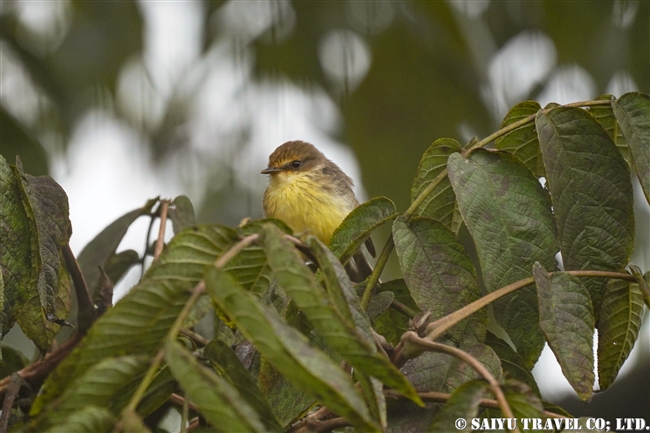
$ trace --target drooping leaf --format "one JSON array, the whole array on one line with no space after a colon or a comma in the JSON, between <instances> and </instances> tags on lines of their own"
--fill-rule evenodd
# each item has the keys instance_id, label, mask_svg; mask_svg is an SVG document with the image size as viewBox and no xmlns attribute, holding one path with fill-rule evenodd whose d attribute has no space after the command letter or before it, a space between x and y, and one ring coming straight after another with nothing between
<instances>
[{"instance_id":1,"label":"drooping leaf","mask_svg":"<svg viewBox=\"0 0 650 433\"><path fill-rule=\"evenodd\" d=\"M173 238L157 261L153 263L141 283L136 286L113 307L97 320L84 339L79 345L50 375L43 386L43 391L34 404L32 411L35 415L53 398L61 394L75 378L81 375L90 367L108 356L131 355L141 354L151 356L160 348L163 339L188 299L190 289L201 280L205 267L212 264L220 255L234 244L236 238L233 230L217 225L199 227L184 231Z\"/></svg>"},{"instance_id":2,"label":"drooping leaf","mask_svg":"<svg viewBox=\"0 0 650 433\"><path fill-rule=\"evenodd\" d=\"M476 272L463 247L453 233L442 223L426 218L415 218L408 222L399 217L393 224L393 236L398 257L403 275L413 299L422 311L431 311L433 321L441 318L480 298L480 293L476 277ZM450 334L459 341L471 338L480 343L485 337L485 328L487 321L487 310L482 310L465 319L450 330Z\"/></svg>"},{"instance_id":3,"label":"drooping leaf","mask_svg":"<svg viewBox=\"0 0 650 433\"><path fill-rule=\"evenodd\" d=\"M369 417L368 409L344 372L323 352L311 346L305 336L283 322L275 310L258 302L254 296L246 291L233 279L231 275L216 268L210 268L205 275L206 287L210 295L223 311L227 312L231 319L245 338L253 343L265 359L281 373L307 392L319 399L328 407L361 429L373 431L379 429Z\"/></svg>"},{"instance_id":4,"label":"drooping leaf","mask_svg":"<svg viewBox=\"0 0 650 433\"><path fill-rule=\"evenodd\" d=\"M534 122L530 122L517 128L498 138L495 142L496 148L511 153L520 161L537 177L543 177L545 174L539 142L535 128ZM540 104L535 101L525 101L519 103L512 107L502 122L499 128L503 128L537 113L541 108Z\"/></svg>"},{"instance_id":5,"label":"drooping leaf","mask_svg":"<svg viewBox=\"0 0 650 433\"><path fill-rule=\"evenodd\" d=\"M564 272L556 272L549 277L547 271L537 262L533 270L537 288L540 314L540 325L546 336L547 342L554 353L562 369L564 375L581 399L586 400L591 397L594 381L593 334L595 319L588 292L578 277L573 276Z\"/></svg>"},{"instance_id":6,"label":"drooping leaf","mask_svg":"<svg viewBox=\"0 0 650 433\"><path fill-rule=\"evenodd\" d=\"M526 384L531 388L536 395L541 395L537 384L534 377L531 372L526 366L523 360L511 347L508 343L488 331L485 343L491 347L500 359L503 370L508 376Z\"/></svg>"},{"instance_id":7,"label":"drooping leaf","mask_svg":"<svg viewBox=\"0 0 650 433\"><path fill-rule=\"evenodd\" d=\"M284 239L281 232L273 226L264 226L262 242L271 268L280 285L293 300L328 345L337 352L354 367L370 375L382 380L416 402L420 401L411 385L388 359L378 353L371 337L369 321L359 305L352 285L340 263L323 245L312 242L312 247L320 260L328 289L328 297L315 280L312 273L304 263L298 252L288 240Z\"/></svg>"},{"instance_id":8,"label":"drooping leaf","mask_svg":"<svg viewBox=\"0 0 650 433\"><path fill-rule=\"evenodd\" d=\"M110 259L114 256L117 249L128 229L135 220L141 216L150 212L159 199L149 199L143 207L131 211L120 217L105 228L92 240L88 243L77 257L77 261L82 272L87 285L90 290L94 290L97 286L100 280L100 276L99 265L106 270L109 266ZM117 280L112 278L112 281L116 284Z\"/></svg>"},{"instance_id":9,"label":"drooping leaf","mask_svg":"<svg viewBox=\"0 0 650 433\"><path fill-rule=\"evenodd\" d=\"M556 231L548 195L533 174L511 155L504 152L491 152L478 148L466 158L456 153L449 158L449 176L460 205L460 211L475 243L487 291L491 292L516 281L532 276L532 266L535 261L539 261L549 268L555 268L556 264L554 257L557 251ZM543 335L538 325L537 298L534 285L530 285L495 301L493 305L495 318L508 334L516 349L528 368L532 368L541 353L544 343Z\"/></svg>"},{"instance_id":10,"label":"drooping leaf","mask_svg":"<svg viewBox=\"0 0 650 433\"><path fill-rule=\"evenodd\" d=\"M612 101L613 110L627 141L630 152L632 155L635 169L647 200L650 204L650 96L641 93L633 92L622 96L617 100Z\"/></svg>"},{"instance_id":11,"label":"drooping leaf","mask_svg":"<svg viewBox=\"0 0 650 433\"><path fill-rule=\"evenodd\" d=\"M461 151L461 145L455 140L444 137L433 142L422 156L411 189L411 201L413 202L446 167L449 155ZM417 209L415 215L430 218L439 221L457 235L462 222L455 195L448 178L444 177Z\"/></svg>"},{"instance_id":12,"label":"drooping leaf","mask_svg":"<svg viewBox=\"0 0 650 433\"><path fill-rule=\"evenodd\" d=\"M446 433L452 431L464 431L468 432L472 431L472 427L471 420L476 417L481 399L490 397L489 385L485 380L477 379L465 383L458 388L453 392L451 397L443 407L436 415L432 422L429 426L426 432L433 433ZM465 428L458 428L463 424L457 424L459 419L465 420Z\"/></svg>"},{"instance_id":13,"label":"drooping leaf","mask_svg":"<svg viewBox=\"0 0 650 433\"><path fill-rule=\"evenodd\" d=\"M224 432L252 432L281 431L281 429L267 430L268 425L263 424L258 413L240 395L235 387L212 371L198 363L196 359L179 344L171 339L165 342L165 358L172 373L186 393L187 397L196 405L203 416L215 427Z\"/></svg>"},{"instance_id":14,"label":"drooping leaf","mask_svg":"<svg viewBox=\"0 0 650 433\"><path fill-rule=\"evenodd\" d=\"M557 107L546 113L540 112L535 122L541 144L543 158L556 221L564 269L569 270L585 269L619 271L628 263L633 248L634 236L633 192L627 165L608 134L592 116L582 109L567 107ZM596 318L599 314L604 279L592 279L584 282L590 294Z\"/></svg>"},{"instance_id":15,"label":"drooping leaf","mask_svg":"<svg viewBox=\"0 0 650 433\"><path fill-rule=\"evenodd\" d=\"M632 350L639 334L643 313L643 297L638 284L623 280L609 280L606 287L606 291L603 297L601 312L598 323L598 377L601 390L605 390L613 384L620 369Z\"/></svg>"},{"instance_id":16,"label":"drooping leaf","mask_svg":"<svg viewBox=\"0 0 650 433\"><path fill-rule=\"evenodd\" d=\"M266 401L263 397L252 376L246 369L236 355L228 345L221 341L217 340L212 340L205 348L203 354L216 365L218 373L222 374L227 381L237 390L241 398L245 399L248 405L252 407L259 416L266 429L272 431L281 431L282 428L276 419L271 409Z\"/></svg>"},{"instance_id":17,"label":"drooping leaf","mask_svg":"<svg viewBox=\"0 0 650 433\"><path fill-rule=\"evenodd\" d=\"M632 166L631 154L627 144L627 141L614 114L612 104L607 105L599 105L591 106L587 109L608 134L625 160L628 164L628 166ZM606 94L597 97L596 100L612 100L612 95Z\"/></svg>"},{"instance_id":18,"label":"drooping leaf","mask_svg":"<svg viewBox=\"0 0 650 433\"><path fill-rule=\"evenodd\" d=\"M394 203L386 197L376 197L360 205L352 211L335 231L330 241L329 248L339 259L342 263L346 263L358 249L370 236L375 229L386 222L391 220L396 217L397 213Z\"/></svg>"},{"instance_id":19,"label":"drooping leaf","mask_svg":"<svg viewBox=\"0 0 650 433\"><path fill-rule=\"evenodd\" d=\"M173 230L176 235L183 230L196 224L195 212L191 200L186 196L182 195L177 197L173 201L173 208L169 209L168 215L172 223Z\"/></svg>"}]
</instances>

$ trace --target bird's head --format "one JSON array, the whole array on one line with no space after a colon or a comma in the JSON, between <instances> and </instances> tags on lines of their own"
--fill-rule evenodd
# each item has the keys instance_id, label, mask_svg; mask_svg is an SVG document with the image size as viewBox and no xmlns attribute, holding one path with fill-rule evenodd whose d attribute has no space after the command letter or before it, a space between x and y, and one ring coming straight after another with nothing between
<instances>
[{"instance_id":1,"label":"bird's head","mask_svg":"<svg viewBox=\"0 0 650 433\"><path fill-rule=\"evenodd\" d=\"M308 172L329 161L317 148L308 143L301 141L289 141L280 146L270 155L269 160L268 167L260 172L263 174L276 175L280 173L287 173Z\"/></svg>"}]
</instances>

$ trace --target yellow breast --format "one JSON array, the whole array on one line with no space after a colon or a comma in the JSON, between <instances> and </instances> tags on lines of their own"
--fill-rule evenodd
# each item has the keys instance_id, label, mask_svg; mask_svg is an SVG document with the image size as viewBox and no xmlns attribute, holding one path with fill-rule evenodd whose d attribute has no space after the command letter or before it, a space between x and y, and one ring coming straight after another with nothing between
<instances>
[{"instance_id":1,"label":"yellow breast","mask_svg":"<svg viewBox=\"0 0 650 433\"><path fill-rule=\"evenodd\" d=\"M295 233L308 232L316 236L327 245L334 231L348 214L355 207L356 203L351 202L348 197L337 194L335 189L324 188L317 183L309 173L291 172L282 172L272 176L264 196L263 203L264 211L267 217L279 219L285 222Z\"/></svg>"}]
</instances>

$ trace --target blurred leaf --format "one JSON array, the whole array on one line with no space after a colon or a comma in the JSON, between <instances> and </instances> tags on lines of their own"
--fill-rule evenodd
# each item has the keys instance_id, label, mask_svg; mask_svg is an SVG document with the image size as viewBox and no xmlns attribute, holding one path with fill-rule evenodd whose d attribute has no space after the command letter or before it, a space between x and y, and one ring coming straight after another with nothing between
<instances>
[{"instance_id":1,"label":"blurred leaf","mask_svg":"<svg viewBox=\"0 0 650 433\"><path fill-rule=\"evenodd\" d=\"M643 297L638 284L623 280L609 280L606 286L606 291L603 297L601 312L598 324L598 379L601 390L605 390L613 384L621 368L631 352L638 337L643 315Z\"/></svg>"},{"instance_id":2,"label":"blurred leaf","mask_svg":"<svg viewBox=\"0 0 650 433\"><path fill-rule=\"evenodd\" d=\"M585 401L591 397L594 381L593 337L595 322L594 315L588 292L578 277L562 272L556 272L549 277L547 271L537 262L533 269L537 288L540 316L540 325L546 336L548 344L555 354L565 376L580 398Z\"/></svg>"},{"instance_id":3,"label":"blurred leaf","mask_svg":"<svg viewBox=\"0 0 650 433\"><path fill-rule=\"evenodd\" d=\"M432 320L438 320L481 297L476 278L476 272L463 247L453 233L442 223L426 218L415 218L408 222L400 217L393 224L393 236L398 257L403 275L413 299L422 311L430 311ZM453 327L449 332L455 340L469 342L470 338L481 343L485 337L485 326L487 322L487 311L483 310L472 315Z\"/></svg>"},{"instance_id":4,"label":"blurred leaf","mask_svg":"<svg viewBox=\"0 0 650 433\"><path fill-rule=\"evenodd\" d=\"M114 284L117 284L133 266L140 264L141 259L138 253L133 250L124 250L109 257L105 270L106 274Z\"/></svg>"},{"instance_id":5,"label":"blurred leaf","mask_svg":"<svg viewBox=\"0 0 650 433\"><path fill-rule=\"evenodd\" d=\"M614 113L627 140L630 152L632 155L635 169L648 203L650 204L650 96L643 94L634 92L625 94L618 99L612 101L612 105Z\"/></svg>"},{"instance_id":6,"label":"blurred leaf","mask_svg":"<svg viewBox=\"0 0 650 433\"><path fill-rule=\"evenodd\" d=\"M482 399L490 397L490 386L484 379L476 379L465 383L455 390L450 398L440 411L439 410L432 422L426 431L432 433L436 432L445 433L452 431L472 431L471 420L476 417L478 413L478 409ZM467 421L467 426L463 429L459 429L456 420L462 418Z\"/></svg>"},{"instance_id":7,"label":"blurred leaf","mask_svg":"<svg viewBox=\"0 0 650 433\"><path fill-rule=\"evenodd\" d=\"M634 264L630 264L629 267L633 276L634 276L636 280L642 295L644 301L648 309L650 309L650 270L642 275L640 268Z\"/></svg>"},{"instance_id":8,"label":"blurred leaf","mask_svg":"<svg viewBox=\"0 0 650 433\"><path fill-rule=\"evenodd\" d=\"M87 369L103 359L110 356L142 354L152 356L161 346L163 337L167 334L189 297L189 290L201 280L205 267L213 264L217 257L233 245L236 239L232 230L218 225L210 225L184 231L173 238L157 261L152 264L141 283L134 287L116 304L97 320L86 336L73 352L50 374L43 386L43 391L34 403L31 413L36 414L54 398L66 390L74 379L84 374Z\"/></svg>"},{"instance_id":9,"label":"blurred leaf","mask_svg":"<svg viewBox=\"0 0 650 433\"><path fill-rule=\"evenodd\" d=\"M390 344L397 345L403 333L407 331L409 327L409 318L391 307L374 320L374 327L377 332L386 338ZM401 303L419 313L419 309L411 297L408 287L403 279L396 279L381 284L380 289L380 293L384 291L388 291L394 294L394 300Z\"/></svg>"},{"instance_id":10,"label":"blurred leaf","mask_svg":"<svg viewBox=\"0 0 650 433\"><path fill-rule=\"evenodd\" d=\"M111 431L116 421L116 420L107 409L95 406L87 406L73 413L68 417L57 425L52 427L45 431L40 430L45 433L103 433Z\"/></svg>"},{"instance_id":11,"label":"blurred leaf","mask_svg":"<svg viewBox=\"0 0 650 433\"><path fill-rule=\"evenodd\" d=\"M113 258L118 247L131 224L142 215L150 213L154 205L158 202L158 198L147 200L144 206L129 212L117 219L105 228L88 243L78 255L77 260L89 290L94 290L100 282L100 275L99 266L103 267L113 282L116 283L120 279L114 277L117 275L108 272L109 267L109 263Z\"/></svg>"},{"instance_id":12,"label":"blurred leaf","mask_svg":"<svg viewBox=\"0 0 650 433\"><path fill-rule=\"evenodd\" d=\"M539 142L533 121L519 127L499 138L495 142L496 148L511 153L521 162L537 177L544 177L545 174ZM514 123L537 113L541 108L540 104L535 101L524 101L512 107L502 122L499 128L503 128Z\"/></svg>"},{"instance_id":13,"label":"blurred leaf","mask_svg":"<svg viewBox=\"0 0 650 433\"><path fill-rule=\"evenodd\" d=\"M606 131L584 110L576 108L558 107L547 113L540 112L536 120L536 124L547 174L547 186L550 190L557 227L564 269L569 270L585 269L619 271L627 264L634 245L634 233L633 192L627 165ZM604 279L585 280L585 285L589 291L596 316L599 316ZM543 266L549 269L555 265L541 262Z\"/></svg>"},{"instance_id":14,"label":"blurred leaf","mask_svg":"<svg viewBox=\"0 0 650 433\"><path fill-rule=\"evenodd\" d=\"M389 291L383 291L378 293L372 297L369 303L367 311L368 318L373 321L381 314L389 308L394 298L394 293Z\"/></svg>"},{"instance_id":15,"label":"blurred leaf","mask_svg":"<svg viewBox=\"0 0 650 433\"><path fill-rule=\"evenodd\" d=\"M182 195L177 197L173 200L173 208L169 209L168 215L172 222L173 230L176 235L182 230L197 224L196 223L194 208L191 201L187 196Z\"/></svg>"},{"instance_id":16,"label":"blurred leaf","mask_svg":"<svg viewBox=\"0 0 650 433\"><path fill-rule=\"evenodd\" d=\"M29 364L29 360L18 350L3 344L0 348L0 372L1 370L0 378L6 377L15 372L17 372Z\"/></svg>"},{"instance_id":17,"label":"blurred leaf","mask_svg":"<svg viewBox=\"0 0 650 433\"><path fill-rule=\"evenodd\" d=\"M306 337L283 322L274 310L259 303L253 295L247 292L235 281L231 275L216 268L210 268L205 275L206 287L212 298L222 310L227 312L245 338L252 342L264 357L281 373L307 392L312 394L321 400L323 404L358 427L370 431L379 430L370 418L367 408L348 377L327 355L310 345Z\"/></svg>"},{"instance_id":18,"label":"blurred leaf","mask_svg":"<svg viewBox=\"0 0 650 433\"><path fill-rule=\"evenodd\" d=\"M316 281L311 271L307 268L295 247L288 240L284 239L279 229L269 225L263 228L262 243L271 268L280 285L293 300L328 345L337 352L354 367L369 375L374 376L416 402L420 401L409 382L386 357L378 353L371 334L369 321L359 305L351 283L341 265L331 253L321 244L307 241L317 256L325 278L328 298Z\"/></svg>"},{"instance_id":19,"label":"blurred leaf","mask_svg":"<svg viewBox=\"0 0 650 433\"><path fill-rule=\"evenodd\" d=\"M20 125L18 121L10 114L6 111L4 106L0 106L0 125L2 132L2 146L0 146L0 154L10 161L15 160L16 156L20 156L24 163L25 171L35 175L44 175L48 174L48 161L47 154L38 140L32 136L33 131Z\"/></svg>"},{"instance_id":20,"label":"blurred leaf","mask_svg":"<svg viewBox=\"0 0 650 433\"><path fill-rule=\"evenodd\" d=\"M548 195L533 174L510 154L477 149L466 158L456 153L449 158L449 176L457 197L464 220L474 240L487 290L491 292L516 281L532 276L532 265L536 260L553 269L556 265L555 256L557 250L556 231ZM544 346L544 339L541 329L536 325L539 320L535 287L531 285L494 301L493 305L495 318L508 334L517 351L529 369L535 364Z\"/></svg>"},{"instance_id":21,"label":"blurred leaf","mask_svg":"<svg viewBox=\"0 0 650 433\"><path fill-rule=\"evenodd\" d=\"M433 142L422 156L411 189L411 202L415 200L442 171L446 169L448 157L453 153L461 151L461 145L455 140L444 137ZM445 176L418 208L415 215L423 217L428 217L441 222L454 233L458 234L462 221L455 195L450 183L449 178Z\"/></svg>"},{"instance_id":22,"label":"blurred leaf","mask_svg":"<svg viewBox=\"0 0 650 433\"><path fill-rule=\"evenodd\" d=\"M259 414L260 420L269 431L281 431L282 428L276 419L271 409L266 401L262 396L260 391L251 375L246 369L233 351L224 342L217 340L213 340L204 348L204 356L213 361L217 368L217 372L223 376L231 385L235 387L241 397Z\"/></svg>"},{"instance_id":23,"label":"blurred leaf","mask_svg":"<svg viewBox=\"0 0 650 433\"><path fill-rule=\"evenodd\" d=\"M612 104L608 105L598 105L589 107L588 110L601 126L605 129L625 160L630 168L633 164L632 159L627 143L627 141L619 125L614 113ZM614 97L608 94L603 94L594 99L610 100Z\"/></svg>"},{"instance_id":24,"label":"blurred leaf","mask_svg":"<svg viewBox=\"0 0 650 433\"><path fill-rule=\"evenodd\" d=\"M240 395L236 388L212 371L201 365L179 343L169 339L165 344L165 358L174 376L184 390L188 399L195 403L204 417L215 427L224 432L253 432L280 431L282 429L268 430L262 422L258 413Z\"/></svg>"},{"instance_id":25,"label":"blurred leaf","mask_svg":"<svg viewBox=\"0 0 650 433\"><path fill-rule=\"evenodd\" d=\"M151 433L151 431L144 423L141 417L135 412L131 410L125 410L121 415L121 432L128 433Z\"/></svg>"},{"instance_id":26,"label":"blurred leaf","mask_svg":"<svg viewBox=\"0 0 650 433\"><path fill-rule=\"evenodd\" d=\"M36 263L38 275L36 286L36 293L32 290L25 302L17 319L25 335L32 340L42 352L46 351L62 324L66 324L65 320L70 310L70 299L71 283L62 254L62 248L68 244L72 231L69 215L67 196L62 188L49 176L34 177L23 172L20 160L17 157L17 165L12 167L15 176L18 180L24 207L29 219L33 219L32 228L37 234L37 247L32 246L32 260Z\"/></svg>"},{"instance_id":27,"label":"blurred leaf","mask_svg":"<svg viewBox=\"0 0 650 433\"><path fill-rule=\"evenodd\" d=\"M536 395L540 396L541 394L534 377L531 372L526 366L523 360L511 347L508 343L488 331L485 343L491 347L500 359L504 374L519 381L524 383L531 388Z\"/></svg>"},{"instance_id":28,"label":"blurred leaf","mask_svg":"<svg viewBox=\"0 0 650 433\"><path fill-rule=\"evenodd\" d=\"M360 205L352 211L335 231L330 241L329 248L339 259L342 263L346 263L352 256L370 236L375 229L385 223L395 218L397 214L394 203L389 199L385 197L376 197Z\"/></svg>"}]
</instances>

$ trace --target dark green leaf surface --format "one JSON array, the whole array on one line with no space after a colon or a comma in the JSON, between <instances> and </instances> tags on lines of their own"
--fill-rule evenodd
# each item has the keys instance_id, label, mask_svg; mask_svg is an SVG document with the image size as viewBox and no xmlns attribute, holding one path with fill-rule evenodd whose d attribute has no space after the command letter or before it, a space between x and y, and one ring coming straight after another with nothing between
<instances>
[{"instance_id":1,"label":"dark green leaf surface","mask_svg":"<svg viewBox=\"0 0 650 433\"><path fill-rule=\"evenodd\" d=\"M442 223L426 218L415 218L408 222L399 217L393 224L393 236L398 257L403 275L413 299L422 311L430 311L432 320L437 320L480 298L480 293L476 279L476 272L463 247L453 233ZM485 338L485 326L487 322L487 310L482 310L464 320L450 330L450 334L457 340L462 341L470 337L479 342Z\"/></svg>"},{"instance_id":2,"label":"dark green leaf surface","mask_svg":"<svg viewBox=\"0 0 650 433\"><path fill-rule=\"evenodd\" d=\"M634 240L634 220L632 187L627 165L608 134L589 113L579 108L557 107L546 113L539 113L536 124L547 174L547 185L550 190L564 267L567 270L592 269L597 270L620 271L628 263ZM590 294L596 317L599 313L604 280L600 279L584 282ZM552 268L542 262L547 269Z\"/></svg>"},{"instance_id":3,"label":"dark green leaf surface","mask_svg":"<svg viewBox=\"0 0 650 433\"><path fill-rule=\"evenodd\" d=\"M212 298L224 312L226 310L244 337L251 341L269 363L298 386L318 398L324 404L359 428L370 431L378 430L378 426L371 420L368 410L349 378L325 353L311 346L305 336L283 322L274 309L264 306L251 294L245 291L229 274L212 267L206 274L206 287Z\"/></svg>"},{"instance_id":4,"label":"dark green leaf surface","mask_svg":"<svg viewBox=\"0 0 650 433\"><path fill-rule=\"evenodd\" d=\"M523 360L511 347L508 343L490 332L488 332L486 338L485 343L491 347L500 359L503 370L506 375L528 385L538 396L541 395L534 377L531 372L526 366Z\"/></svg>"},{"instance_id":5,"label":"dark green leaf surface","mask_svg":"<svg viewBox=\"0 0 650 433\"><path fill-rule=\"evenodd\" d=\"M193 205L187 196L182 195L177 197L173 201L173 208L170 209L168 214L171 221L174 233L176 234L189 227L196 225L196 219Z\"/></svg>"},{"instance_id":6,"label":"dark green leaf surface","mask_svg":"<svg viewBox=\"0 0 650 433\"><path fill-rule=\"evenodd\" d=\"M650 309L650 270L643 274L641 272L640 268L634 264L630 264L629 267L636 280L642 295L644 301L648 309Z\"/></svg>"},{"instance_id":7,"label":"dark green leaf surface","mask_svg":"<svg viewBox=\"0 0 650 433\"><path fill-rule=\"evenodd\" d=\"M453 153L461 151L461 145L454 139L442 138L437 140L426 150L421 159L411 189L411 201L414 201L441 172L446 169L448 157ZM430 218L439 221L452 231L457 234L462 222L455 195L448 178L446 176L426 198L418 208L415 215Z\"/></svg>"},{"instance_id":8,"label":"dark green leaf surface","mask_svg":"<svg viewBox=\"0 0 650 433\"><path fill-rule=\"evenodd\" d=\"M392 220L397 215L394 203L386 197L376 197L360 205L352 211L335 231L330 241L329 248L339 259L343 263L347 262L352 256L370 236L375 229L386 222Z\"/></svg>"},{"instance_id":9,"label":"dark green leaf surface","mask_svg":"<svg viewBox=\"0 0 650 433\"><path fill-rule=\"evenodd\" d=\"M117 219L101 231L94 239L90 241L78 255L77 260L89 289L93 290L99 284L100 278L99 265L106 270L110 259L115 255L115 252L131 224L139 217L150 212L159 199L151 199L142 207L129 212ZM116 279L111 280L116 283Z\"/></svg>"},{"instance_id":10,"label":"dark green leaf surface","mask_svg":"<svg viewBox=\"0 0 650 433\"><path fill-rule=\"evenodd\" d=\"M359 369L365 373L376 377L418 403L419 398L406 379L388 359L378 353L371 336L369 322L358 303L353 287L340 263L321 244L315 244L315 252L321 260L327 285L327 298L325 291L321 288L295 248L275 226L266 225L263 230L263 245L270 266L280 285L292 299L329 346L337 352L354 367Z\"/></svg>"},{"instance_id":11,"label":"dark green leaf surface","mask_svg":"<svg viewBox=\"0 0 650 433\"><path fill-rule=\"evenodd\" d=\"M6 334L13 325L24 304L36 291L36 283L38 276L37 231L35 225L26 212L21 196L20 180L15 176L6 160L0 155L0 240L0 268L4 288L0 294L2 306L0 310L0 336ZM11 290L5 289L11 286Z\"/></svg>"},{"instance_id":12,"label":"dark green leaf surface","mask_svg":"<svg viewBox=\"0 0 650 433\"><path fill-rule=\"evenodd\" d=\"M40 432L47 433L102 433L111 431L116 421L112 414L107 409L95 406L87 406L82 409L73 413L66 419L57 425L45 431L41 430Z\"/></svg>"},{"instance_id":13,"label":"dark green leaf surface","mask_svg":"<svg viewBox=\"0 0 650 433\"><path fill-rule=\"evenodd\" d=\"M543 418L544 407L539 397L524 383L509 378L502 387L505 396L516 418ZM527 427L521 424L521 419L518 427L523 431L534 431L531 424Z\"/></svg>"},{"instance_id":14,"label":"dark green leaf surface","mask_svg":"<svg viewBox=\"0 0 650 433\"><path fill-rule=\"evenodd\" d=\"M394 298L394 293L389 291L383 291L373 296L370 301L368 306L367 313L370 320L373 321L381 314L389 308Z\"/></svg>"},{"instance_id":15,"label":"dark green leaf surface","mask_svg":"<svg viewBox=\"0 0 650 433\"><path fill-rule=\"evenodd\" d=\"M453 431L464 431L468 432L472 431L471 419L476 417L478 413L479 405L482 399L491 397L489 385L485 380L473 380L465 383L453 392L451 397L443 407L437 414L428 428L428 433L447 433ZM468 421L465 429L458 429L456 422L460 417Z\"/></svg>"},{"instance_id":16,"label":"dark green leaf surface","mask_svg":"<svg viewBox=\"0 0 650 433\"><path fill-rule=\"evenodd\" d=\"M533 174L511 155L504 152L490 152L479 148L467 158L455 153L449 159L449 176L457 197L464 220L474 240L479 258L486 287L491 292L516 281L532 276L532 266L535 260L554 270L556 264L554 257L558 250L555 225L551 211L551 204L547 194ZM500 325L505 329L527 367L532 368L541 353L544 343L543 335L538 325L537 297L535 293L535 287L531 285L494 301L494 315Z\"/></svg>"},{"instance_id":17,"label":"dark green leaf surface","mask_svg":"<svg viewBox=\"0 0 650 433\"><path fill-rule=\"evenodd\" d=\"M163 338L167 333L189 297L189 290L201 280L205 266L213 264L217 257L230 247L236 239L232 230L220 226L214 225L184 231L172 239L160 257L151 267L140 284L136 286L112 308L99 318L79 345L57 368L48 378L43 387L43 392L35 402L32 411L36 413L53 398L65 390L75 378L81 375L90 367L106 357L133 354L153 355L161 346Z\"/></svg>"},{"instance_id":18,"label":"dark green leaf surface","mask_svg":"<svg viewBox=\"0 0 650 433\"><path fill-rule=\"evenodd\" d=\"M273 431L280 432L282 429L268 430L262 422L258 413L240 395L236 388L212 371L198 363L191 354L175 341L169 340L165 344L165 358L172 373L183 389L188 397L197 407L210 424L224 432L260 432Z\"/></svg>"},{"instance_id":19,"label":"dark green leaf surface","mask_svg":"<svg viewBox=\"0 0 650 433\"><path fill-rule=\"evenodd\" d=\"M586 400L591 397L594 381L593 336L595 320L588 291L577 277L563 272L552 273L551 278L542 266L536 263L533 270L537 288L540 314L540 325L545 334L549 345L555 354L565 376L582 400Z\"/></svg>"},{"instance_id":20,"label":"dark green leaf surface","mask_svg":"<svg viewBox=\"0 0 650 433\"><path fill-rule=\"evenodd\" d=\"M614 114L612 104L608 105L598 105L589 107L588 110L592 115L609 135L623 157L630 167L633 165L629 148L628 149L627 141ZM612 100L612 95L604 94L594 99L608 100Z\"/></svg>"},{"instance_id":21,"label":"dark green leaf surface","mask_svg":"<svg viewBox=\"0 0 650 433\"><path fill-rule=\"evenodd\" d=\"M534 123L530 122L506 134L495 141L496 148L511 153L529 169L536 177L543 177L545 174L539 143ZM499 128L503 128L514 123L537 113L541 108L540 104L535 101L523 101L512 107L502 122Z\"/></svg>"},{"instance_id":22,"label":"dark green leaf surface","mask_svg":"<svg viewBox=\"0 0 650 433\"><path fill-rule=\"evenodd\" d=\"M633 92L621 96L618 100L612 101L612 105L614 113L627 140L630 151L632 155L635 168L647 201L650 203L650 96L644 94Z\"/></svg>"},{"instance_id":23,"label":"dark green leaf surface","mask_svg":"<svg viewBox=\"0 0 650 433\"><path fill-rule=\"evenodd\" d=\"M222 374L238 392L241 398L245 399L247 403L252 407L259 416L261 421L265 426L267 430L274 431L281 431L282 428L276 419L271 409L266 401L263 397L252 376L246 369L237 356L228 345L221 341L217 340L212 340L205 348L203 354L216 365L218 373Z\"/></svg>"},{"instance_id":24,"label":"dark green leaf surface","mask_svg":"<svg viewBox=\"0 0 650 433\"><path fill-rule=\"evenodd\" d=\"M598 377L601 390L605 390L613 384L620 369L632 350L639 334L643 313L643 297L638 284L623 280L608 280L598 323Z\"/></svg>"}]
</instances>

